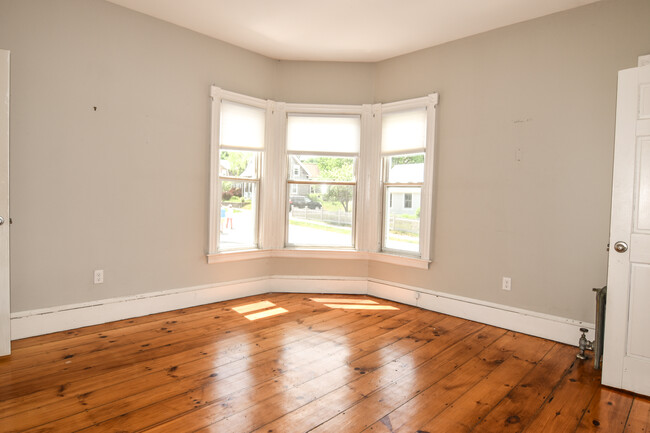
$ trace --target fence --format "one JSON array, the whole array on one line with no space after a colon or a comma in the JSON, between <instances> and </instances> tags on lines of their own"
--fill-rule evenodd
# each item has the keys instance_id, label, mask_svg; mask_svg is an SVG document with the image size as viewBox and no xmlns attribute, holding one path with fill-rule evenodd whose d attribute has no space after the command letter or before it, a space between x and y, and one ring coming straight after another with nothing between
<instances>
[{"instance_id":1,"label":"fence","mask_svg":"<svg viewBox=\"0 0 650 433\"><path fill-rule=\"evenodd\" d=\"M319 221L344 226L352 226L352 212L346 212L341 210L333 211L328 211L321 209L298 208L294 207L291 213L293 217L309 220Z\"/></svg>"},{"instance_id":2,"label":"fence","mask_svg":"<svg viewBox=\"0 0 650 433\"><path fill-rule=\"evenodd\" d=\"M334 211L328 211L321 209L298 208L294 207L291 213L294 218L317 221L344 226L352 226L352 213L340 210ZM389 230L394 231L413 234L419 234L419 220L402 218L391 216L389 222Z\"/></svg>"},{"instance_id":3,"label":"fence","mask_svg":"<svg viewBox=\"0 0 650 433\"><path fill-rule=\"evenodd\" d=\"M389 222L389 230L393 231L409 233L414 234L419 234L419 219L414 219L398 218L392 215Z\"/></svg>"}]
</instances>

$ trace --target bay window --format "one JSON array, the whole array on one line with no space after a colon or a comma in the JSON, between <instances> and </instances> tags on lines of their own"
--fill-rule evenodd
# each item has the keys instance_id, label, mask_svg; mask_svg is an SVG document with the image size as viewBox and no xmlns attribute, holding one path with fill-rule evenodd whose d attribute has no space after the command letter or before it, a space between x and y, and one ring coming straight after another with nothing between
<instances>
[{"instance_id":1,"label":"bay window","mask_svg":"<svg viewBox=\"0 0 650 433\"><path fill-rule=\"evenodd\" d=\"M291 104L262 100L226 91L212 86L212 130L211 147L209 243L208 259L210 263L268 257L350 258L372 260L423 268L428 268L433 218L435 112L437 103L437 94L410 100L370 105L336 105Z\"/></svg>"}]
</instances>

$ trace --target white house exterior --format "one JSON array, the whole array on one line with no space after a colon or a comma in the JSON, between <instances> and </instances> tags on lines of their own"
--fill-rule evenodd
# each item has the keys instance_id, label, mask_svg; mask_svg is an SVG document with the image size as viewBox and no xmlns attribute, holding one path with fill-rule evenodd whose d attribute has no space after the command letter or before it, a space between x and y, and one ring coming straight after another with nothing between
<instances>
[{"instance_id":1,"label":"white house exterior","mask_svg":"<svg viewBox=\"0 0 650 433\"><path fill-rule=\"evenodd\" d=\"M392 187L389 191L388 203L390 214L394 215L402 214L415 215L420 208L421 204L421 188L399 187ZM396 165L391 168L391 178L397 180L401 183L415 183L422 182L423 163L417 164L408 164Z\"/></svg>"}]
</instances>

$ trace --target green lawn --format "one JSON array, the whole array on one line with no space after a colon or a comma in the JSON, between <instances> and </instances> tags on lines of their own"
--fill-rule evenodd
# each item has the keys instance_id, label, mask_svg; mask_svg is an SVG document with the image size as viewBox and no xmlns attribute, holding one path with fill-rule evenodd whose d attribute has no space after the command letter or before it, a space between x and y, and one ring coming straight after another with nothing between
<instances>
[{"instance_id":1,"label":"green lawn","mask_svg":"<svg viewBox=\"0 0 650 433\"><path fill-rule=\"evenodd\" d=\"M307 222L306 221L296 220L291 219L290 224L303 227L313 228L325 231L346 234L350 233L350 228L347 229L339 227L334 227L327 225L320 224Z\"/></svg>"},{"instance_id":2,"label":"green lawn","mask_svg":"<svg viewBox=\"0 0 650 433\"><path fill-rule=\"evenodd\" d=\"M403 232L395 231L391 231L390 234L393 235L400 235L400 237L394 236L390 236L389 234L389 239L396 241L400 241L403 242L416 244L419 243L419 238L414 235ZM414 238L412 239L408 239L408 237Z\"/></svg>"}]
</instances>

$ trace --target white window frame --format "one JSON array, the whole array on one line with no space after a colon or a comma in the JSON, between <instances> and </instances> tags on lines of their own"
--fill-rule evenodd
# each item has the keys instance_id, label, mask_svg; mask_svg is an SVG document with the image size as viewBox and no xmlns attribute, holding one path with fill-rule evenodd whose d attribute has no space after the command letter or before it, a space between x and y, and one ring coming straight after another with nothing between
<instances>
[{"instance_id":1,"label":"white window frame","mask_svg":"<svg viewBox=\"0 0 650 433\"><path fill-rule=\"evenodd\" d=\"M425 269L429 266L431 254L431 237L433 226L435 155L435 125L438 95L434 93L422 98L383 104L348 105L290 104L255 98L231 92L212 86L212 120L211 135L209 235L207 259L209 263L217 263L275 257L324 259L365 260ZM287 246L288 224L288 154L286 146L287 113L334 114L352 114L361 116L361 143L356 165L356 179L353 232L353 248L326 247L321 249L310 246L300 247ZM233 250L219 251L219 238L221 198L219 129L220 121L220 103L222 99L266 109L264 148L261 152L258 189L257 248L246 250ZM383 160L381 149L382 113L422 107L427 108L427 124L424 179L420 207L420 255L412 255L407 252L382 250L383 217L385 196L384 191ZM281 202L287 206L278 206Z\"/></svg>"},{"instance_id":2,"label":"white window frame","mask_svg":"<svg viewBox=\"0 0 650 433\"><path fill-rule=\"evenodd\" d=\"M419 252L414 254L407 251L383 248L384 224L387 217L386 213L391 208L385 203L386 195L386 159L395 154L381 155L381 165L384 169L380 179L381 203L382 215L379 222L380 238L380 245L379 249L380 253L410 257L414 257L430 263L431 255L431 237L434 221L433 216L435 165L436 110L438 102L438 94L434 93L424 97L376 105L376 111L381 112L379 116L375 116L379 124L376 128L377 134L376 148L381 149L381 117L386 113L403 111L420 108L425 108L427 125L425 140L424 159L424 177L421 189L420 216Z\"/></svg>"},{"instance_id":3,"label":"white window frame","mask_svg":"<svg viewBox=\"0 0 650 433\"><path fill-rule=\"evenodd\" d=\"M288 197L285 201L284 237L284 248L295 250L327 250L346 251L359 249L358 228L360 221L358 217L358 209L360 171L359 167L363 157L364 141L369 141L368 131L363 126L369 122L371 113L369 105L340 105L318 104L300 104L286 103L278 111L280 119L280 127L284 133L282 143L282 147L285 154L284 159L288 165L289 156L299 154L287 151L287 116L294 114L305 114L319 116L359 116L360 122L360 148L359 153L354 155L325 152L310 152L304 153L310 155L340 157L353 156L357 159L354 165L355 177L355 182L309 181L291 181L289 175L284 179L286 192L291 186L303 183L326 185L333 184L354 184L354 192L351 229L352 247L340 247L308 245L296 245L288 243L289 229L289 210Z\"/></svg>"},{"instance_id":4,"label":"white window frame","mask_svg":"<svg viewBox=\"0 0 650 433\"><path fill-rule=\"evenodd\" d=\"M242 179L243 182L257 182L257 202L255 231L254 235L255 241L254 245L241 248L247 250L260 248L261 204L265 154L267 148L269 133L269 105L268 101L224 90L213 85L211 89L212 107L212 125L211 130L210 153L211 168L210 173L210 201L209 224L209 255L226 252L241 251L236 249L221 250L220 245L221 208L222 200L222 176L220 170L220 155L221 149L220 140L221 104L224 100L266 110L264 147L260 150L250 149L240 149L244 151L260 152L257 164L258 177L254 179Z\"/></svg>"}]
</instances>

